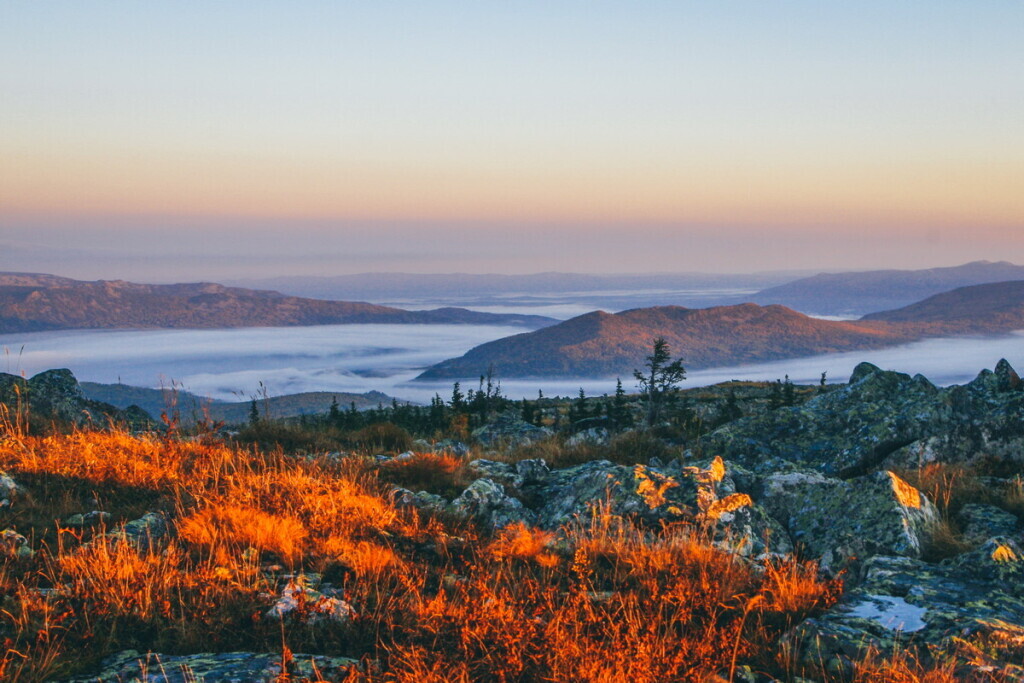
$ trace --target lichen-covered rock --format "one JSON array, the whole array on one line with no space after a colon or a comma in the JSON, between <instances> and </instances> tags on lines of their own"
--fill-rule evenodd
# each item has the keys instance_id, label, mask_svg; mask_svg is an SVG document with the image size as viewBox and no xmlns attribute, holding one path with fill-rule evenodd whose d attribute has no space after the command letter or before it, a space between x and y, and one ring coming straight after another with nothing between
<instances>
[{"instance_id":1,"label":"lichen-covered rock","mask_svg":"<svg viewBox=\"0 0 1024 683\"><path fill-rule=\"evenodd\" d=\"M446 439L437 442L422 450L428 450L437 453L447 453L459 457L465 457L469 455L470 449L466 444L460 441L450 439Z\"/></svg>"},{"instance_id":2,"label":"lichen-covered rock","mask_svg":"<svg viewBox=\"0 0 1024 683\"><path fill-rule=\"evenodd\" d=\"M566 446L573 447L583 445L605 445L609 443L610 437L607 427L592 427L578 432L572 435L566 442Z\"/></svg>"},{"instance_id":3,"label":"lichen-covered rock","mask_svg":"<svg viewBox=\"0 0 1024 683\"><path fill-rule=\"evenodd\" d=\"M765 476L755 499L787 529L794 543L810 556L821 558L823 567L832 571L846 568L854 558L862 560L875 555L919 556L938 519L937 510L925 495L891 472L880 472L846 481L830 478L815 472L791 472Z\"/></svg>"},{"instance_id":4,"label":"lichen-covered rock","mask_svg":"<svg viewBox=\"0 0 1024 683\"><path fill-rule=\"evenodd\" d=\"M657 522L664 519L694 519L697 511L697 488L695 478L676 479L644 465L629 466L617 465L605 460L598 460L568 468L551 471L535 497L540 504L538 511L538 523L542 528L556 529L578 517L588 517L597 506L607 503L611 514L623 516L631 515L650 522Z\"/></svg>"},{"instance_id":5,"label":"lichen-covered rock","mask_svg":"<svg viewBox=\"0 0 1024 683\"><path fill-rule=\"evenodd\" d=\"M468 472L478 478L486 478L507 488L518 489L523 483L523 478L518 472L515 464L484 459L476 459L467 464Z\"/></svg>"},{"instance_id":6,"label":"lichen-covered rock","mask_svg":"<svg viewBox=\"0 0 1024 683\"><path fill-rule=\"evenodd\" d=\"M661 469L645 465L625 466L603 461L594 461L573 467L549 472L535 492L527 485L524 490L536 501L537 522L541 527L553 530L576 519L585 521L606 505L608 513L618 516L629 516L652 525L668 521L683 521L709 527L716 544L728 551L751 557L792 553L792 547L785 529L746 495L736 492L719 457L705 467L693 466Z\"/></svg>"},{"instance_id":7,"label":"lichen-covered rock","mask_svg":"<svg viewBox=\"0 0 1024 683\"><path fill-rule=\"evenodd\" d=\"M343 623L351 619L356 612L349 603L337 597L327 595L311 588L300 580L292 580L286 584L277 600L266 613L266 618L279 620L288 619L310 624L329 622Z\"/></svg>"},{"instance_id":8,"label":"lichen-covered rock","mask_svg":"<svg viewBox=\"0 0 1024 683\"><path fill-rule=\"evenodd\" d=\"M428 513L439 513L445 511L449 506L449 501L442 496L425 491L413 492L407 489L401 488L396 488L393 493L395 503L400 506L405 507L413 507Z\"/></svg>"},{"instance_id":9,"label":"lichen-covered rock","mask_svg":"<svg viewBox=\"0 0 1024 683\"><path fill-rule=\"evenodd\" d=\"M72 372L67 369L53 369L39 373L27 380L15 375L0 373L0 402L6 405L9 411L27 413L31 420L37 420L42 424L54 421L67 424L82 425L92 422L105 426L110 419L134 427L146 427L154 425L153 419L135 405L131 411L123 411L111 405L86 398Z\"/></svg>"},{"instance_id":10,"label":"lichen-covered rock","mask_svg":"<svg viewBox=\"0 0 1024 683\"><path fill-rule=\"evenodd\" d=\"M702 448L763 474L793 469L808 469L843 478L861 475L879 468L914 467L923 461L968 462L983 458L1019 463L1024 461L1024 385L1005 359L998 364L995 372L984 371L977 379L966 385L939 389L922 376L885 371L865 362L857 366L847 386L820 395L799 406L783 408L733 421L700 439Z\"/></svg>"},{"instance_id":11,"label":"lichen-covered rock","mask_svg":"<svg viewBox=\"0 0 1024 683\"><path fill-rule=\"evenodd\" d=\"M802 623L788 638L796 644L804 662L812 668L823 667L828 670L841 670L860 658L869 647L883 653L893 651L897 644L910 650L927 649L933 655L960 655L966 668L970 659L978 666L980 653L988 660L981 663L1004 667L1011 676L1024 677L1020 656L1024 633L1024 558L1019 547L1011 539L993 538L976 550L938 564L930 564L907 557L873 557L865 563L863 581L826 614Z\"/></svg>"},{"instance_id":12,"label":"lichen-covered rock","mask_svg":"<svg viewBox=\"0 0 1024 683\"><path fill-rule=\"evenodd\" d=\"M949 408L939 399L940 391L924 377L884 371L863 362L855 369L848 386L819 396L800 406L782 408L735 421L713 432L701 441L705 449L761 472L772 472L784 469L791 463L834 476L867 471L894 450L922 438L931 423L948 419Z\"/></svg>"},{"instance_id":13,"label":"lichen-covered rock","mask_svg":"<svg viewBox=\"0 0 1024 683\"><path fill-rule=\"evenodd\" d=\"M34 553L25 537L12 529L5 529L0 534L0 556L15 559L24 559L32 557Z\"/></svg>"},{"instance_id":14,"label":"lichen-covered rock","mask_svg":"<svg viewBox=\"0 0 1024 683\"><path fill-rule=\"evenodd\" d=\"M990 538L1000 536L1004 536L1016 539L1021 535L1021 529L1020 520L1011 513L990 505L970 503L963 506L957 516L965 540L972 545L980 545Z\"/></svg>"},{"instance_id":15,"label":"lichen-covered rock","mask_svg":"<svg viewBox=\"0 0 1024 683\"><path fill-rule=\"evenodd\" d=\"M345 680L357 662L349 658L318 655L292 654L286 672L282 670L282 653L262 653L238 652L171 655L152 653L143 654L132 649L108 657L103 661L101 670L91 676L72 680L67 683L192 683L199 680L208 683L271 683L281 680L283 674L293 681L322 681L333 682Z\"/></svg>"},{"instance_id":16,"label":"lichen-covered rock","mask_svg":"<svg viewBox=\"0 0 1024 683\"><path fill-rule=\"evenodd\" d=\"M488 448L500 446L511 447L526 445L551 436L552 431L544 427L538 427L522 420L517 415L509 413L501 416L481 427L473 431L472 435L479 443Z\"/></svg>"},{"instance_id":17,"label":"lichen-covered rock","mask_svg":"<svg viewBox=\"0 0 1024 683\"><path fill-rule=\"evenodd\" d=\"M0 507L8 507L16 497L22 493L22 489L6 472L0 471Z\"/></svg>"},{"instance_id":18,"label":"lichen-covered rock","mask_svg":"<svg viewBox=\"0 0 1024 683\"><path fill-rule=\"evenodd\" d=\"M147 512L142 517L128 522L122 527L110 532L105 535L113 540L123 539L143 549L166 536L169 530L168 521L163 514L156 512Z\"/></svg>"},{"instance_id":19,"label":"lichen-covered rock","mask_svg":"<svg viewBox=\"0 0 1024 683\"><path fill-rule=\"evenodd\" d=\"M515 469L517 474L520 478L520 486L535 486L543 484L550 473L550 469L544 459L528 459L520 461L515 464Z\"/></svg>"},{"instance_id":20,"label":"lichen-covered rock","mask_svg":"<svg viewBox=\"0 0 1024 683\"><path fill-rule=\"evenodd\" d=\"M525 507L521 501L507 494L504 486L489 479L481 478L473 482L451 503L450 508L454 513L475 519L485 525L498 530L515 523L535 524L536 518L533 512Z\"/></svg>"},{"instance_id":21,"label":"lichen-covered rock","mask_svg":"<svg viewBox=\"0 0 1024 683\"><path fill-rule=\"evenodd\" d=\"M64 520L64 524L70 527L80 528L99 525L108 522L112 516L109 512L95 510L84 514L79 513L70 516Z\"/></svg>"}]
</instances>

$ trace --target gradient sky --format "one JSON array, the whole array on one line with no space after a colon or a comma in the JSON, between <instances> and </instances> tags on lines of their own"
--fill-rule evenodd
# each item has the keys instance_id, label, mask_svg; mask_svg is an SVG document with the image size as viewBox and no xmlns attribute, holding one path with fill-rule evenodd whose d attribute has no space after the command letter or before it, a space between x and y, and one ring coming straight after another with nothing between
<instances>
[{"instance_id":1,"label":"gradient sky","mask_svg":"<svg viewBox=\"0 0 1024 683\"><path fill-rule=\"evenodd\" d=\"M717 2L179 2L6 0L0 4L0 270L44 270L77 277L151 280L366 271L471 272L820 269L949 265L979 258L1024 260L1024 3L1011 1Z\"/></svg>"}]
</instances>

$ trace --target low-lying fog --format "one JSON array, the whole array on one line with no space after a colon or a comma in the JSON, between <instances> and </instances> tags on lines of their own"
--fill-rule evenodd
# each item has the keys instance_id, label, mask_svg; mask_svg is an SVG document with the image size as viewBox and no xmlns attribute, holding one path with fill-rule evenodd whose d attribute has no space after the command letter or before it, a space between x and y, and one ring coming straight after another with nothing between
<instances>
[{"instance_id":1,"label":"low-lying fog","mask_svg":"<svg viewBox=\"0 0 1024 683\"><path fill-rule=\"evenodd\" d=\"M564 320L597 310L613 313L629 309L654 306L677 305L694 308L741 303L759 290L734 288L693 288L689 289L662 289L567 291L494 294L485 296L411 297L399 299L374 299L373 303L415 310L452 306L462 307L481 312L542 315Z\"/></svg>"},{"instance_id":2,"label":"low-lying fog","mask_svg":"<svg viewBox=\"0 0 1024 683\"><path fill-rule=\"evenodd\" d=\"M207 330L67 331L0 336L0 371L29 376L46 369L69 367L80 380L157 387L175 383L204 397L241 401L262 393L260 382L269 396L314 391L364 392L375 389L403 399L426 402L436 393L448 398L452 383L423 383L410 381L426 366L460 354L483 342L524 331L506 326L444 325L343 325L333 326ZM1024 332L993 338L956 338L927 340L885 350L845 353L735 367L692 371L683 386L694 387L732 379L773 380L788 375L797 383L816 383L824 371L832 382L844 382L858 361L868 360L884 368L924 374L937 384L963 383L1005 356L1018 369L1024 369ZM506 396L535 398L539 389L546 395L576 395L581 386L589 396L614 392L615 379L512 380L499 378ZM628 391L636 389L631 376L621 378Z\"/></svg>"}]
</instances>

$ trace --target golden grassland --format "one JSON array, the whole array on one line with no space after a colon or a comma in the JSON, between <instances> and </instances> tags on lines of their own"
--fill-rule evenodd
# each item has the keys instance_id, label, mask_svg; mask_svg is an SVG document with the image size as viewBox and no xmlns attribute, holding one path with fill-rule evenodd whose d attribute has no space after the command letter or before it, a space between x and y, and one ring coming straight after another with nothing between
<instances>
[{"instance_id":1,"label":"golden grassland","mask_svg":"<svg viewBox=\"0 0 1024 683\"><path fill-rule=\"evenodd\" d=\"M818 672L798 670L798 657L781 638L792 625L834 603L842 588L838 581L820 581L813 563L783 562L754 566L716 549L698 528L678 524L645 531L600 509L591 521L570 523L559 534L517 525L493 534L454 519L428 517L396 507L389 492L391 483L452 485L464 472L464 462L451 456L421 455L384 468L367 457L298 457L231 446L212 438L172 438L111 430L41 437L12 433L0 439L0 466L25 489L0 515L3 525L26 536L36 553L31 557L6 556L0 569L0 679L16 681L52 680L93 671L104 655L127 648L171 654L218 651L299 652L350 656L361 661L348 676L352 681L728 681L741 665L785 679ZM343 589L356 615L342 624L295 617L281 622L264 618L285 575L312 571ZM923 667L907 656L872 656L859 663L852 681L955 681L952 664ZM174 519L174 532L141 546L105 531L154 509ZM59 521L93 507L113 513L109 528L74 529Z\"/></svg>"}]
</instances>

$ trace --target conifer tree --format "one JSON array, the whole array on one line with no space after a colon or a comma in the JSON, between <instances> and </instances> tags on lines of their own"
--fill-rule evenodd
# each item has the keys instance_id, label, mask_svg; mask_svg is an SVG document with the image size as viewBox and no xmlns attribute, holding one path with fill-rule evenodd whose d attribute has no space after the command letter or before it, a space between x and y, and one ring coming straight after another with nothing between
<instances>
[{"instance_id":1,"label":"conifer tree","mask_svg":"<svg viewBox=\"0 0 1024 683\"><path fill-rule=\"evenodd\" d=\"M637 381L641 396L647 406L646 424L649 428L658 422L664 405L678 392L678 385L687 375L681 359L672 360L667 342L664 338L659 337L654 340L651 355L647 356L644 371L634 370L634 376Z\"/></svg>"}]
</instances>

